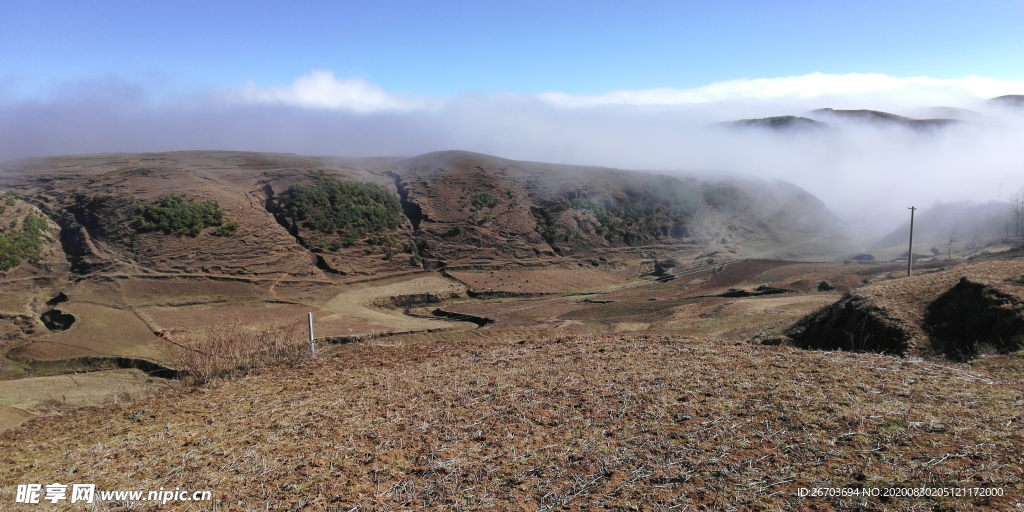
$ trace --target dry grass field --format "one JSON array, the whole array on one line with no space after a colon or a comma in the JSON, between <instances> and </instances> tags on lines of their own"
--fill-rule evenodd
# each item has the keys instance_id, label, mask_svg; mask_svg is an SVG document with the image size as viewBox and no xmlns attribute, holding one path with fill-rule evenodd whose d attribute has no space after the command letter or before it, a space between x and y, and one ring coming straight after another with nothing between
<instances>
[{"instance_id":1,"label":"dry grass field","mask_svg":"<svg viewBox=\"0 0 1024 512\"><path fill-rule=\"evenodd\" d=\"M623 263L621 267L616 269L602 269L584 268L580 265L572 265L565 267L554 265L546 268L528 269L503 269L479 271L448 271L451 276L464 283L477 292L496 294L503 293L513 296L519 294L560 294L576 292L583 290L598 290L607 289L621 284L636 275L637 264L629 265Z\"/></svg>"},{"instance_id":2,"label":"dry grass field","mask_svg":"<svg viewBox=\"0 0 1024 512\"><path fill-rule=\"evenodd\" d=\"M1024 434L1020 412L1024 406L1023 355L990 353L965 365L925 354L905 357L810 350L754 344L747 339L773 325L782 327L843 297L843 290L801 291L760 296L717 297L728 289L756 291L756 286L855 275L875 284L858 288L919 325L924 306L966 276L1015 290L1024 271L1019 258L924 270L912 279L893 279L890 268L756 262L695 280L637 281L613 293L470 301L456 282L435 275L355 288L322 302L326 314L403 316L396 298L456 292L441 308L497 319L494 325L478 329L365 339L362 343L326 347L316 359L285 357L286 365L247 371L198 386L171 382L172 389L152 396L108 395L103 407L68 411L81 402L4 404L37 411L27 426L0 433L0 483L5 497L19 482L91 481L102 489L155 489L161 487L213 490L215 499L198 510L1014 510L1024 507ZM998 488L1003 496L938 497L804 497L799 489L826 488L857 489L941 487ZM98 510L189 510L189 506L106 502ZM411 309L429 315L430 306Z\"/></svg>"},{"instance_id":3,"label":"dry grass field","mask_svg":"<svg viewBox=\"0 0 1024 512\"><path fill-rule=\"evenodd\" d=\"M168 387L168 383L162 379L158 379L147 376L144 372L132 369L122 369L84 373L0 381L0 404L29 411L40 407L66 411L86 406L123 402L130 402Z\"/></svg>"},{"instance_id":4,"label":"dry grass field","mask_svg":"<svg viewBox=\"0 0 1024 512\"><path fill-rule=\"evenodd\" d=\"M66 331L51 333L36 338L8 353L9 357L46 361L87 357L134 357L164 362L168 347L166 341L156 336L151 328L132 310L111 308L87 303L69 303L61 305L60 310L74 315L77 321Z\"/></svg>"},{"instance_id":5,"label":"dry grass field","mask_svg":"<svg viewBox=\"0 0 1024 512\"><path fill-rule=\"evenodd\" d=\"M659 336L571 336L521 338L494 334L424 345L384 341L345 346L332 358L307 362L300 367L267 369L242 378L76 413L75 418L34 419L31 430L11 430L0 437L3 495L9 496L17 482L89 481L104 489L150 489L172 487L214 490L215 510L587 510L1011 510L1022 499L1022 384L984 370L923 360L727 343L715 339ZM855 499L799 497L799 487L880 487L952 486L1000 487L1004 497ZM100 509L157 510L153 505L106 503Z\"/></svg>"}]
</instances>

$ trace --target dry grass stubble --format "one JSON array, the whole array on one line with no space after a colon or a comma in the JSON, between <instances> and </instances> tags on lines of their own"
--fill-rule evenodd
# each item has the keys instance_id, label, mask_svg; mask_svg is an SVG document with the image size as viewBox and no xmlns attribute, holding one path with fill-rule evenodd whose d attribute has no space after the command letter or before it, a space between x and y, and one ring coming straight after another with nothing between
<instances>
[{"instance_id":1,"label":"dry grass stubble","mask_svg":"<svg viewBox=\"0 0 1024 512\"><path fill-rule=\"evenodd\" d=\"M285 326L270 324L265 325L235 323L230 325L209 327L201 330L187 332L178 339L171 356L184 381L194 384L206 384L218 378L226 378L247 373L257 368L279 365L293 365L310 357L310 349L304 323L298 322Z\"/></svg>"},{"instance_id":2,"label":"dry grass stubble","mask_svg":"<svg viewBox=\"0 0 1024 512\"><path fill-rule=\"evenodd\" d=\"M505 340L487 339L390 346L367 344L346 346L338 358L297 367L257 370L250 376L150 399L147 403L85 411L77 421L34 420L33 429L9 432L0 437L3 487L26 481L90 480L108 489L175 487L213 489L218 510L535 510L607 508L617 510L808 510L917 509L1010 510L1021 497L1024 435L1020 431L1021 386L970 372L965 366L939 365L922 360L722 343L716 340L635 336L569 336ZM797 488L889 485L1003 487L1004 498L880 500L799 498ZM137 408L153 412L129 420Z\"/></svg>"}]
</instances>

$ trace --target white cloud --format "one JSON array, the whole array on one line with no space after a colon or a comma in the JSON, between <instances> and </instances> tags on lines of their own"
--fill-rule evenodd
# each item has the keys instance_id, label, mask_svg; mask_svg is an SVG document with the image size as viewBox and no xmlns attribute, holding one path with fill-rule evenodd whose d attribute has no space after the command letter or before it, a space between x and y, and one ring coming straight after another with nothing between
<instances>
[{"instance_id":1,"label":"white cloud","mask_svg":"<svg viewBox=\"0 0 1024 512\"><path fill-rule=\"evenodd\" d=\"M297 78L290 86L265 88L250 82L233 94L237 99L247 103L268 104L276 104L315 109L344 110L359 113L392 112L405 112L426 107L429 102L422 98L410 97L393 94L376 85L361 79L339 79L330 71L319 70Z\"/></svg>"},{"instance_id":2,"label":"white cloud","mask_svg":"<svg viewBox=\"0 0 1024 512\"><path fill-rule=\"evenodd\" d=\"M608 106L656 107L689 106L729 102L784 102L818 108L817 102L836 108L909 108L940 105L969 106L980 100L1024 91L1024 81L1011 81L972 76L956 79L938 79L927 77L898 78L880 74L812 74L788 77L728 80L690 89L664 88L637 90L622 90L596 95L579 95L560 92L539 93L531 97L553 106L567 108L590 108ZM228 93L236 101L255 104L276 104L310 109L346 111L364 114L386 112L406 112L443 107L454 99L394 94L366 80L337 78L331 71L318 70L297 78L291 85L279 87L264 87L251 83ZM522 97L514 94L498 93L492 99L504 97Z\"/></svg>"},{"instance_id":3,"label":"white cloud","mask_svg":"<svg viewBox=\"0 0 1024 512\"><path fill-rule=\"evenodd\" d=\"M642 90L623 90L597 95L575 95L558 92L538 94L539 99L560 107L584 108L608 105L652 106L689 105L736 100L764 100L785 101L839 98L851 101L882 101L888 104L898 103L905 106L960 104L1007 94L1014 94L1024 90L1024 81L1009 81L973 76L957 79L937 79L926 77L898 78L880 74L848 74L842 75L814 73L806 75L790 77L731 80L688 89L663 88Z\"/></svg>"}]
</instances>

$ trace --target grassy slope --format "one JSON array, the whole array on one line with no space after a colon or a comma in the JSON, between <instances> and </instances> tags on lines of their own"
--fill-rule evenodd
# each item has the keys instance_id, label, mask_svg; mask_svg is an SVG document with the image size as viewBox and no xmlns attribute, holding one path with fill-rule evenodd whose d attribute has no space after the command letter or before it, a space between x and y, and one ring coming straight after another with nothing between
<instances>
[{"instance_id":1,"label":"grassy slope","mask_svg":"<svg viewBox=\"0 0 1024 512\"><path fill-rule=\"evenodd\" d=\"M658 509L685 504L714 510L736 505L750 510L855 508L859 502L795 497L798 487L829 486L947 485L998 486L1019 500L1022 491L1019 415L1023 386L962 367L915 360L733 344L706 339L601 336L523 339L496 337L422 345L363 344L347 347L338 357L297 368L268 370L249 378L80 413L75 422L43 418L0 437L1 482L7 492L18 482L88 480L105 489L175 487L214 490L220 508L238 510L305 508L323 510L423 508L496 509L585 508ZM1012 498L942 500L958 510L995 510L1012 506ZM912 503L874 500L868 506L907 509ZM127 417L145 409L136 421Z\"/></svg>"},{"instance_id":2,"label":"grassy slope","mask_svg":"<svg viewBox=\"0 0 1024 512\"><path fill-rule=\"evenodd\" d=\"M736 250L752 251L768 246L775 248L833 230L834 218L817 199L794 186L779 182L715 182L604 168L517 161L462 151L443 151L423 155L395 164L393 172L422 213L419 235L430 239L433 254L449 261L470 257L477 259L530 259L555 253L582 258L627 246L675 246L671 249L695 252L701 248L724 246ZM493 207L474 207L472 198L489 193L496 201Z\"/></svg>"}]
</instances>

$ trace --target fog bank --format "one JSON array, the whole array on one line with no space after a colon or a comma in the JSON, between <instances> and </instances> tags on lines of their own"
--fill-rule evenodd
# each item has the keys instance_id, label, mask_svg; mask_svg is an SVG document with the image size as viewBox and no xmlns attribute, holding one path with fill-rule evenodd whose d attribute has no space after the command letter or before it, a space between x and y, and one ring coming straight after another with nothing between
<instances>
[{"instance_id":1,"label":"fog bank","mask_svg":"<svg viewBox=\"0 0 1024 512\"><path fill-rule=\"evenodd\" d=\"M410 156L436 150L461 149L514 159L603 166L671 173L736 174L788 180L810 191L846 220L880 219L880 230L902 222L907 205L926 207L937 202L1002 200L1024 184L1024 109L984 101L996 95L1024 92L1024 84L972 77L964 80L899 79L877 75L826 75L726 82L688 90L620 91L598 96L577 96L555 92L533 95L497 93L438 98L393 95L366 81L338 79L328 72L315 72L285 86L267 87L247 83L235 89L153 99L145 87L113 80L66 85L43 98L14 98L0 89L0 160L64 154L219 149L352 156ZM811 111L825 107L837 109L871 109L912 116L944 114L966 121L925 131L892 124L845 120ZM735 129L718 124L725 121L783 115L805 116L828 123L829 128L818 130Z\"/></svg>"}]
</instances>

